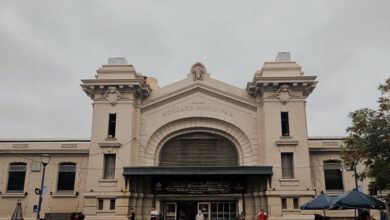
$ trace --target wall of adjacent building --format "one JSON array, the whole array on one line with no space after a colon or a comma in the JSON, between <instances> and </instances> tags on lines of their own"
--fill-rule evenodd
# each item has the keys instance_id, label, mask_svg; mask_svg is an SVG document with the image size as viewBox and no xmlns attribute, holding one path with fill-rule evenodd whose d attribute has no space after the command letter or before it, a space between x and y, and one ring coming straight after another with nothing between
<instances>
[{"instance_id":1,"label":"wall of adjacent building","mask_svg":"<svg viewBox=\"0 0 390 220\"><path fill-rule=\"evenodd\" d=\"M24 219L35 219L35 214L33 211L33 206L38 204L38 200L39 196L34 193L35 188L40 188L42 174L42 170L33 171L32 168L34 161L40 163L40 155L45 153L50 154L51 158L50 163L46 166L45 187L42 206L41 217L46 213L69 213L83 210L83 194L85 191L87 172L87 167L89 158L88 149L89 143L78 143L72 142L56 143L44 142L40 143L18 142L10 142L0 144L0 219L9 219L16 206L17 199L21 199L22 204ZM26 163L26 173L23 193L13 193L7 192L9 163L20 162ZM64 162L71 162L76 164L75 184L73 192L57 192L58 174L59 164Z\"/></svg>"}]
</instances>

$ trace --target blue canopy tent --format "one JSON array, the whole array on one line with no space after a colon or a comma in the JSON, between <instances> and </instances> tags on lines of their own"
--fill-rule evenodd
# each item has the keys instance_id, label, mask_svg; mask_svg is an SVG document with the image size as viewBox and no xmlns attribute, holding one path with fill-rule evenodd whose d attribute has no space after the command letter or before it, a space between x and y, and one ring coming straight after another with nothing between
<instances>
[{"instance_id":1,"label":"blue canopy tent","mask_svg":"<svg viewBox=\"0 0 390 220\"><path fill-rule=\"evenodd\" d=\"M322 193L318 196L307 202L300 207L303 210L323 210L324 214L324 217L326 217L326 213L325 210L330 208L333 203L333 198L328 196L328 195L323 192L320 192Z\"/></svg>"},{"instance_id":2,"label":"blue canopy tent","mask_svg":"<svg viewBox=\"0 0 390 220\"><path fill-rule=\"evenodd\" d=\"M367 195L355 189L352 190L347 192L339 196L335 199L333 201L329 209L385 209L385 203L376 199L376 198Z\"/></svg>"}]
</instances>

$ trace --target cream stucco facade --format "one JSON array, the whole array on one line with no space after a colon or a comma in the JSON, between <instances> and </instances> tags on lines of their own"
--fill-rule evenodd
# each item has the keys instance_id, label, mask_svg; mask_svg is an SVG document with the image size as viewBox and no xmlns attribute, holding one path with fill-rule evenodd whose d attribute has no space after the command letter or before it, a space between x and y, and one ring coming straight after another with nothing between
<instances>
[{"instance_id":1,"label":"cream stucco facade","mask_svg":"<svg viewBox=\"0 0 390 220\"><path fill-rule=\"evenodd\" d=\"M179 208L189 213L193 209L203 207L208 213L207 220L232 219L244 210L247 219L254 219L255 214L263 207L268 213L270 219L313 219L313 211L301 211L298 207L321 191L336 195L353 188L355 183L351 172L340 166L342 189L328 190L325 184L324 161L340 161L341 138L310 138L307 133L306 100L317 84L316 77L305 75L298 63L283 59L273 62L266 62L260 70L256 72L246 88L239 88L214 79L202 63L194 64L185 78L170 85L159 88L155 79L138 74L132 65L127 65L123 59L111 59L108 64L99 68L94 79L82 80L81 88L92 100L93 112L91 138L86 140L0 140L0 219L9 219L17 200L21 198L25 219L34 219L33 205L37 204L38 196L34 194L34 189L40 186L41 169L32 168L42 153L50 153L51 159L46 172L45 191L42 212L48 216L63 215L76 211L82 212L90 219L128 219L128 214L134 212L136 219L148 219L151 208L155 206L164 219L180 219ZM190 163L192 153L200 156L199 151L215 152L198 146L219 147L233 156L233 165L224 165L224 154L219 154L209 160L219 159L214 166L206 159L194 159L199 166ZM71 163L76 166L73 190L58 190L59 168L62 163ZM26 167L23 190L9 191L10 166L14 163L24 163ZM353 211L329 211L329 216L340 217L353 217ZM198 187L178 190L178 186L187 180ZM176 166L163 166L162 160L172 164L178 154L182 161ZM224 185L219 192L212 191L213 186ZM179 149L193 149L187 154L180 154ZM234 151L228 151L229 146L234 146ZM166 189L164 184L172 184ZM287 170L284 174L281 167ZM211 143L225 143L216 145Z\"/></svg>"}]
</instances>

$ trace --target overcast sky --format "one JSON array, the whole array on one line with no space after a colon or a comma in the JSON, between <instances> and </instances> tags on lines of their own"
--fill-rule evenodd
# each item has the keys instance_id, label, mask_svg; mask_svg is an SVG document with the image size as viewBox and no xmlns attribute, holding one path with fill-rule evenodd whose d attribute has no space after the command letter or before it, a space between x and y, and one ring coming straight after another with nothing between
<instances>
[{"instance_id":1,"label":"overcast sky","mask_svg":"<svg viewBox=\"0 0 390 220\"><path fill-rule=\"evenodd\" d=\"M307 101L308 132L310 136L343 136L349 123L348 112L364 107L377 108L376 100L380 94L376 88L390 76L390 0L364 1L355 0L297 1L248 1L205 1L96 1L51 1L11 1L0 1L0 138L90 138L92 110L91 101L80 88L80 79L94 78L95 71L111 57L124 56L141 74L158 78L161 87L186 77L191 65L198 61L203 62L213 78L229 83L244 89L247 82L252 80L253 74L267 61L273 61L278 51L291 51L292 59L301 65L305 74L318 76L318 85Z\"/></svg>"}]
</instances>

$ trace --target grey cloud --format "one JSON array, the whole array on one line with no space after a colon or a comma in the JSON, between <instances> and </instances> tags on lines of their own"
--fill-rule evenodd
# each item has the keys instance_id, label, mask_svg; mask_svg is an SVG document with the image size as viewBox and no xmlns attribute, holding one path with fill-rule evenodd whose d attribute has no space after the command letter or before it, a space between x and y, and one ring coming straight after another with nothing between
<instances>
[{"instance_id":1,"label":"grey cloud","mask_svg":"<svg viewBox=\"0 0 390 220\"><path fill-rule=\"evenodd\" d=\"M93 77L97 68L106 62L109 56L125 56L138 72L156 77L162 86L184 78L192 64L198 61L203 62L213 77L242 88L251 80L255 71L261 68L263 62L273 60L278 51L292 51L293 60L301 64L306 75L317 75L320 83L307 102L308 130L310 135L343 135L349 122L347 118L348 112L361 107L376 107L376 100L379 94L376 90L377 85L390 75L389 51L390 27L390 2L383 0L372 2L362 1L192 1L162 1L3 1L0 10L0 137L90 137L91 109L90 101L79 87L80 79Z\"/></svg>"}]
</instances>

